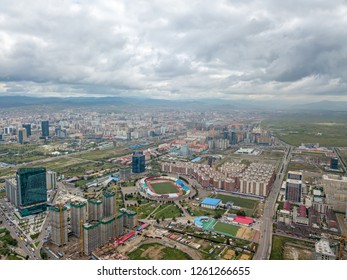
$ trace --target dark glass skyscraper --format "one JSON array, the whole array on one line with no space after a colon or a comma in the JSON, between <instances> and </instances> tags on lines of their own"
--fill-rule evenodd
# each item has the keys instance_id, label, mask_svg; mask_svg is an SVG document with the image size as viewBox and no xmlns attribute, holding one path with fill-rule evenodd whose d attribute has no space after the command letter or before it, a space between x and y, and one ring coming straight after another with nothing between
<instances>
[{"instance_id":1,"label":"dark glass skyscraper","mask_svg":"<svg viewBox=\"0 0 347 280\"><path fill-rule=\"evenodd\" d=\"M232 145L236 145L237 143L237 136L236 132L231 132L231 136L230 143Z\"/></svg>"},{"instance_id":2,"label":"dark glass skyscraper","mask_svg":"<svg viewBox=\"0 0 347 280\"><path fill-rule=\"evenodd\" d=\"M24 143L26 139L26 129L22 128L18 130L18 143L23 144L24 144Z\"/></svg>"},{"instance_id":3,"label":"dark glass skyscraper","mask_svg":"<svg viewBox=\"0 0 347 280\"><path fill-rule=\"evenodd\" d=\"M31 135L31 124L23 124L22 127L26 129L26 133L27 137L30 137Z\"/></svg>"},{"instance_id":4,"label":"dark glass skyscraper","mask_svg":"<svg viewBox=\"0 0 347 280\"><path fill-rule=\"evenodd\" d=\"M132 158L132 172L135 173L141 173L145 171L145 155L142 153L144 152L136 151L138 152L134 152Z\"/></svg>"},{"instance_id":5,"label":"dark glass skyscraper","mask_svg":"<svg viewBox=\"0 0 347 280\"><path fill-rule=\"evenodd\" d=\"M48 137L49 135L49 121L42 121L41 124L42 133L42 137Z\"/></svg>"},{"instance_id":6,"label":"dark glass skyscraper","mask_svg":"<svg viewBox=\"0 0 347 280\"><path fill-rule=\"evenodd\" d=\"M21 168L17 170L17 181L18 197L18 201L19 211L22 216L29 216L27 215L37 214L46 210L47 197L46 176L46 168Z\"/></svg>"},{"instance_id":7,"label":"dark glass skyscraper","mask_svg":"<svg viewBox=\"0 0 347 280\"><path fill-rule=\"evenodd\" d=\"M338 158L331 158L330 161L330 168L336 170L340 169L339 168L338 164L339 166L339 163Z\"/></svg>"}]
</instances>

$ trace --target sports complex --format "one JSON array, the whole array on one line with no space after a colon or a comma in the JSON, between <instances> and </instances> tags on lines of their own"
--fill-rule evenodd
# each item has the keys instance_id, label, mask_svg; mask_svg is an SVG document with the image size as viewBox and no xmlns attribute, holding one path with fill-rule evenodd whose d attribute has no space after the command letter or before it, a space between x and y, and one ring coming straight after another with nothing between
<instances>
[{"instance_id":1,"label":"sports complex","mask_svg":"<svg viewBox=\"0 0 347 280\"><path fill-rule=\"evenodd\" d=\"M190 188L181 180L176 178L165 176L154 176L152 177L147 177L140 180L138 185L140 193L141 193L148 198L152 199L156 199L173 200L179 198L188 196L190 193Z\"/></svg>"},{"instance_id":2,"label":"sports complex","mask_svg":"<svg viewBox=\"0 0 347 280\"><path fill-rule=\"evenodd\" d=\"M236 216L232 222L222 222L206 216L195 217L194 222L195 226L202 229L206 231L214 232L228 236L239 238L254 242L258 242L259 236L259 232L256 231L248 227L247 225L250 221L248 217Z\"/></svg>"}]
</instances>

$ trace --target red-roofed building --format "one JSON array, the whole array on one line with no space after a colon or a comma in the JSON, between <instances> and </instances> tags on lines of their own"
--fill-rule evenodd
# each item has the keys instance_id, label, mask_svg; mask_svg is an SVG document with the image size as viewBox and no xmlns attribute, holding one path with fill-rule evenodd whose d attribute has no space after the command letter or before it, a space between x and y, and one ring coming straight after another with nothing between
<instances>
[{"instance_id":1,"label":"red-roofed building","mask_svg":"<svg viewBox=\"0 0 347 280\"><path fill-rule=\"evenodd\" d=\"M245 216L236 216L236 219L235 217L234 222L240 224L244 225L248 225L248 226L254 222L253 218Z\"/></svg>"},{"instance_id":2,"label":"red-roofed building","mask_svg":"<svg viewBox=\"0 0 347 280\"><path fill-rule=\"evenodd\" d=\"M291 210L291 206L289 201L285 201L283 209L289 211Z\"/></svg>"},{"instance_id":3,"label":"red-roofed building","mask_svg":"<svg viewBox=\"0 0 347 280\"><path fill-rule=\"evenodd\" d=\"M304 205L300 205L299 208L299 216L304 218L308 218L307 217L306 207Z\"/></svg>"}]
</instances>

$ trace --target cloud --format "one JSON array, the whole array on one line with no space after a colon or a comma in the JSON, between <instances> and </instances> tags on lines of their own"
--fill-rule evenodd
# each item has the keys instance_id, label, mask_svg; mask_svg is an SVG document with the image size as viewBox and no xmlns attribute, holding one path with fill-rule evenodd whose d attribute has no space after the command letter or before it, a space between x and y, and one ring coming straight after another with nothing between
<instances>
[{"instance_id":1,"label":"cloud","mask_svg":"<svg viewBox=\"0 0 347 280\"><path fill-rule=\"evenodd\" d=\"M17 1L3 0L0 12L0 94L54 95L59 96L103 95L143 96L174 99L211 97L247 99L280 98L328 98L347 97L347 6L345 1L302 0L284 1L271 0L261 1L222 0L210 1L157 0L147 1L71 1L65 0L37 1Z\"/></svg>"}]
</instances>

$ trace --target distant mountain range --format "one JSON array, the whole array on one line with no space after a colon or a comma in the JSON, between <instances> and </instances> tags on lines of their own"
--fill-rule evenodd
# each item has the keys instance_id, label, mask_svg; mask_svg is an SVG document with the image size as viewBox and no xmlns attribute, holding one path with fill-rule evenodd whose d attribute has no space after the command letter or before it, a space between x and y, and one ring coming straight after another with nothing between
<instances>
[{"instance_id":1,"label":"distant mountain range","mask_svg":"<svg viewBox=\"0 0 347 280\"><path fill-rule=\"evenodd\" d=\"M131 106L158 107L171 108L175 109L179 108L188 109L204 109L227 110L233 109L236 110L254 109L267 111L270 110L293 111L347 111L347 102L333 101L322 101L311 103L296 104L294 103L289 104L280 100L261 101L257 100L225 100L221 99L177 100L154 99L144 98L116 97L69 97L65 98L53 97L41 97L19 96L0 96L0 108L4 108L41 105L54 105L70 107L99 106L107 106L112 105L122 107Z\"/></svg>"}]
</instances>

